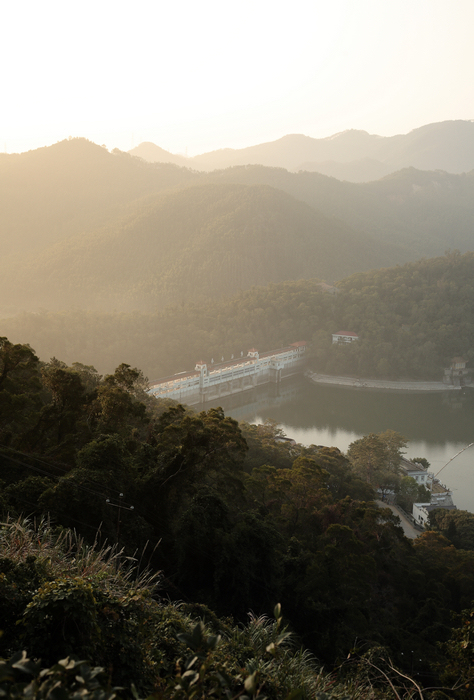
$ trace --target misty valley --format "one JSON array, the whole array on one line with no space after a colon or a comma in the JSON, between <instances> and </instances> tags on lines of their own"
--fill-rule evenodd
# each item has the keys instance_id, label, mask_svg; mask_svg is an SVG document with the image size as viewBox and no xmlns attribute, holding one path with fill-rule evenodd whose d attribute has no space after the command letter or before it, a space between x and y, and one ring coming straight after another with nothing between
<instances>
[{"instance_id":1,"label":"misty valley","mask_svg":"<svg viewBox=\"0 0 474 700\"><path fill-rule=\"evenodd\" d=\"M125 154L77 137L22 154L0 154L0 232L0 509L0 690L13 699L41 691L44 697L67 697L170 698L459 699L472 697L474 588L474 382L474 123L458 121L430 125L391 140L350 131L326 141L297 136L239 151L225 149L188 160L147 143ZM227 385L206 402L205 379L220 372ZM192 403L168 390L191 377L196 387ZM352 387L317 384L312 377L330 377ZM371 382L401 387L396 391L370 389ZM252 379L264 358L265 382ZM426 521L414 516L419 505Z\"/></svg>"}]
</instances>

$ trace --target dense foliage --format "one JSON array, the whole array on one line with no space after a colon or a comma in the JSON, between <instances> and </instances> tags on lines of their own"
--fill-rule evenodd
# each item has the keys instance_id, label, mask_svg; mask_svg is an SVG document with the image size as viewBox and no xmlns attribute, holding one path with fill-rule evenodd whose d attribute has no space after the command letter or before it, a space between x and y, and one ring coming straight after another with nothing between
<instances>
[{"instance_id":1,"label":"dense foliage","mask_svg":"<svg viewBox=\"0 0 474 700\"><path fill-rule=\"evenodd\" d=\"M425 684L437 684L437 669L451 653L452 614L468 609L474 596L474 552L454 547L441 534L427 532L411 543L404 536L391 510L378 507L359 454L351 461L336 448L294 445L276 440L280 434L274 426L239 425L217 408L194 414L181 405L154 401L144 394L142 372L122 363L113 374L102 377L89 365L68 366L56 359L42 364L31 349L2 339L0 346L0 405L8 408L0 414L1 506L7 520L1 531L0 592L3 632L0 649L5 657L23 649L51 664L73 652L113 670L113 682L123 684L131 679L148 689L173 671L179 651L175 637L163 651L163 624L167 630L172 613L175 632L190 634L190 622L184 622L172 608L158 605L143 576L146 564L151 572L161 571L160 593L163 597L186 602L187 606L233 639L232 622L217 621L215 614L245 623L248 611L267 615L279 601L298 639L323 663L332 668L348 657L357 659L378 653ZM39 533L14 523L21 514L52 518L58 534L45 525ZM389 430L383 436L386 471L404 442ZM128 573L123 567L124 557L133 557L139 568ZM241 652L230 662L237 676L244 664ZM62 528L74 528L83 540L75 541ZM280 691L270 691L268 682L268 697L283 697ZM119 547L105 557L109 542ZM202 613L204 604L215 612Z\"/></svg>"},{"instance_id":2,"label":"dense foliage","mask_svg":"<svg viewBox=\"0 0 474 700\"><path fill-rule=\"evenodd\" d=\"M474 550L474 514L467 511L457 510L449 511L441 509L436 509L430 513L430 528L439 532L445 537L457 548L468 550Z\"/></svg>"},{"instance_id":3,"label":"dense foliage","mask_svg":"<svg viewBox=\"0 0 474 700\"><path fill-rule=\"evenodd\" d=\"M455 247L464 252L472 249L472 231L474 176L473 171L456 175L440 171L423 171L412 168L405 168L373 182L357 183L344 182L313 172L290 173L282 168L272 168L256 165L230 168L210 174L207 178L212 181L258 185L266 184L283 191L308 204L328 217L335 217L355 230L366 232L381 242L392 245L392 264L399 261L398 257L403 250L405 261L422 256L442 255L447 248Z\"/></svg>"},{"instance_id":4,"label":"dense foliage","mask_svg":"<svg viewBox=\"0 0 474 700\"><path fill-rule=\"evenodd\" d=\"M364 376L401 376L442 379L442 367L448 367L453 356L463 356L466 361L474 358L474 253L461 254L454 252L439 258L424 260L399 267L354 276L340 283L341 293L337 301L341 327L360 332L361 342L350 347L348 352L340 347L340 357L328 366L339 371L356 372Z\"/></svg>"},{"instance_id":5,"label":"dense foliage","mask_svg":"<svg viewBox=\"0 0 474 700\"><path fill-rule=\"evenodd\" d=\"M392 698L411 698L420 685L394 666L386 649L376 647L366 654L349 658L342 666L338 675L322 669L312 654L301 648L283 620L279 603L274 608L274 618L250 616L245 625L236 626L228 619L219 618L203 605L170 603L157 595L157 580L127 563L117 549L88 546L69 531L57 535L47 523L42 522L35 528L27 520L7 521L0 524L1 559L0 600L2 607L2 628L7 638L0 645L0 650L11 657L0 661L0 695L13 700L24 698L50 700L92 697L96 700L148 697L156 700L196 698L240 698L244 700L382 700ZM455 640L446 645L454 663L457 644L457 629ZM23 645L33 652L17 651L11 655L10 648ZM84 655L104 665L91 668ZM41 653L42 661L37 660L34 653Z\"/></svg>"},{"instance_id":6,"label":"dense foliage","mask_svg":"<svg viewBox=\"0 0 474 700\"><path fill-rule=\"evenodd\" d=\"M16 652L8 662L0 662L0 693L5 697L55 698L92 696L98 700L110 700L117 695L125 697L153 692L155 698L223 697L242 696L245 691L249 698L263 697L260 691L264 686L266 698L281 698L298 689L298 697L307 697L334 684L326 674L321 674L310 654L298 651L282 623L280 608L276 608L277 620L252 617L243 629L220 619L203 606L177 605L161 600L156 591L159 580L127 563L116 548L90 547L68 530L58 535L43 521L36 529L27 521L5 521L0 526L1 557L0 598L2 609L1 651L9 656L12 648L23 645L29 652ZM94 659L101 667L90 668L84 658ZM32 660L41 657L43 667Z\"/></svg>"},{"instance_id":7,"label":"dense foliage","mask_svg":"<svg viewBox=\"0 0 474 700\"><path fill-rule=\"evenodd\" d=\"M84 312L25 314L1 322L5 331L18 342L29 339L44 357L58 352L69 362L79 359L86 364L93 355L101 371L109 372L125 358L130 364L140 366L153 379L193 368L198 358L207 361L238 356L252 347L265 351L284 346L296 340L308 340L311 346L310 367L318 372L367 377L433 379L440 381L452 358L461 355L468 361L474 357L474 253L450 253L440 258L424 260L398 267L355 275L338 284L339 293L331 294L316 280L288 282L251 289L228 300L169 307L163 311L147 314L97 314ZM332 334L340 330L349 330L359 333L359 342L348 345L332 345Z\"/></svg>"},{"instance_id":8,"label":"dense foliage","mask_svg":"<svg viewBox=\"0 0 474 700\"><path fill-rule=\"evenodd\" d=\"M13 268L4 259L0 285L0 291L8 290L8 299L19 308L59 310L77 308L101 311L114 309L151 311L172 304L209 300L218 296L229 296L258 284L262 285L292 279L323 277L331 281L355 272L385 265L393 260L383 246L366 235L354 233L345 225L322 215L306 204L270 187L207 183L143 198L128 205L122 216L115 216L103 226L77 235L64 236L53 245L44 245L41 250L23 249Z\"/></svg>"}]
</instances>

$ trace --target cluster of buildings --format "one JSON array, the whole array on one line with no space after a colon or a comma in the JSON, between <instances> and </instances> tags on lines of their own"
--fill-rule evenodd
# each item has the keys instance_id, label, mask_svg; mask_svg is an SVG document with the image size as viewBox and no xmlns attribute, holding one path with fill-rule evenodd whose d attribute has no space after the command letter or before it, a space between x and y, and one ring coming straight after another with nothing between
<instances>
[{"instance_id":1,"label":"cluster of buildings","mask_svg":"<svg viewBox=\"0 0 474 700\"><path fill-rule=\"evenodd\" d=\"M452 494L448 487L444 485L431 473L420 464L411 462L402 458L400 464L400 471L403 476L407 476L413 478L419 485L423 485L430 493L430 502L418 503L413 503L413 518L415 523L423 527L428 523L429 515L431 511L437 508L442 508L448 510L454 510L458 508L453 504Z\"/></svg>"}]
</instances>

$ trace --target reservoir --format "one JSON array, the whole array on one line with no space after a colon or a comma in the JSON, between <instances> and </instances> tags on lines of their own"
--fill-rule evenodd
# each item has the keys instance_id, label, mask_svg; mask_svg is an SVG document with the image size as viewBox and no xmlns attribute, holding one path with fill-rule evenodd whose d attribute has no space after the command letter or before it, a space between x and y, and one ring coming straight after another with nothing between
<instances>
[{"instance_id":1,"label":"reservoir","mask_svg":"<svg viewBox=\"0 0 474 700\"><path fill-rule=\"evenodd\" d=\"M276 421L288 436L305 445L312 444L337 447L345 453L350 443L365 435L392 429L402 434L408 441L406 458L425 457L431 464L430 470L435 474L458 452L474 441L474 389L463 392L399 392L317 385L302 376L284 380L278 385L266 385L220 401L207 404L203 408L221 405L227 415L252 423L262 423L268 419ZM439 475L440 481L452 490L454 502L458 508L474 512L474 446L455 458Z\"/></svg>"}]
</instances>

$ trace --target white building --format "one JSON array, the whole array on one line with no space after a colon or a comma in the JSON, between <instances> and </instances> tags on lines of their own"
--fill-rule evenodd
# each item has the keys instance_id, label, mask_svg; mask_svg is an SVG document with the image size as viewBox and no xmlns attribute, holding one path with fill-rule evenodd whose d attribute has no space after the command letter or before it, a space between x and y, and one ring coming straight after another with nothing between
<instances>
[{"instance_id":1,"label":"white building","mask_svg":"<svg viewBox=\"0 0 474 700\"><path fill-rule=\"evenodd\" d=\"M430 503L413 503L413 517L416 523L423 526L426 526L428 522L430 512L438 508L442 508L448 510L456 510L457 508L453 503L451 493L448 492L437 500L432 497Z\"/></svg>"},{"instance_id":2,"label":"white building","mask_svg":"<svg viewBox=\"0 0 474 700\"><path fill-rule=\"evenodd\" d=\"M340 343L344 343L348 344L353 342L359 339L358 334L350 331L339 331L339 332L332 334L332 344Z\"/></svg>"},{"instance_id":3,"label":"white building","mask_svg":"<svg viewBox=\"0 0 474 700\"><path fill-rule=\"evenodd\" d=\"M420 464L412 462L402 457L400 461L399 470L400 468L400 474L405 477L412 477L420 485L422 485L431 490L432 475Z\"/></svg>"},{"instance_id":4,"label":"white building","mask_svg":"<svg viewBox=\"0 0 474 700\"><path fill-rule=\"evenodd\" d=\"M427 503L413 503L413 517L416 523L423 526L427 525L430 512L437 508L441 508L449 510L454 510L458 508L453 504L452 494L448 487L440 483L439 479L428 473L429 481L427 485L431 492L430 501Z\"/></svg>"},{"instance_id":5,"label":"white building","mask_svg":"<svg viewBox=\"0 0 474 700\"><path fill-rule=\"evenodd\" d=\"M401 476L413 478L418 484L426 487L430 492L430 498L429 502L421 502L413 504L413 516L415 523L424 526L428 523L429 513L436 508L443 508L451 510L457 508L453 503L451 491L437 479L420 464L411 462L401 457L400 466L400 472Z\"/></svg>"},{"instance_id":6,"label":"white building","mask_svg":"<svg viewBox=\"0 0 474 700\"><path fill-rule=\"evenodd\" d=\"M471 385L470 370L466 368L466 360L461 357L453 357L449 368L445 368L443 382L455 386Z\"/></svg>"}]
</instances>

